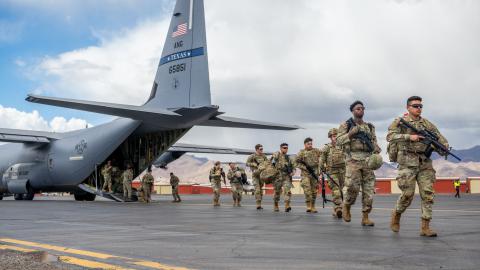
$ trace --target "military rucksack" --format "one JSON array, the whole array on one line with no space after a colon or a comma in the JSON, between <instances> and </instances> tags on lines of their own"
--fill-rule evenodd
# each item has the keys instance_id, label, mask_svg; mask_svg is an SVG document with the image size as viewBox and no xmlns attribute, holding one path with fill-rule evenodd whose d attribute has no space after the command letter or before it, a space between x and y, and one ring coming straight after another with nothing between
<instances>
[{"instance_id":1,"label":"military rucksack","mask_svg":"<svg viewBox=\"0 0 480 270\"><path fill-rule=\"evenodd\" d=\"M259 171L261 166L262 168L262 169L260 173L260 179L266 184L270 184L276 179L279 172L278 171L273 165L270 161L265 161L259 167Z\"/></svg>"}]
</instances>

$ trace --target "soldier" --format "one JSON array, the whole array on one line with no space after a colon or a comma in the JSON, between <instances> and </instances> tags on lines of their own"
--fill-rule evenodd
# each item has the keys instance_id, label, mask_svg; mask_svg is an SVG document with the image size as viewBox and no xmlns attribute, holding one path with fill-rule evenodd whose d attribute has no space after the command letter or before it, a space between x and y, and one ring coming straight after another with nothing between
<instances>
[{"instance_id":1,"label":"soldier","mask_svg":"<svg viewBox=\"0 0 480 270\"><path fill-rule=\"evenodd\" d=\"M242 178L246 176L244 169L240 168L241 167L236 166L236 164L230 161L229 166L229 170L227 174L227 177L230 182L233 199L234 201L233 206L241 207L239 206L241 206L240 201L241 203L243 189Z\"/></svg>"},{"instance_id":2,"label":"soldier","mask_svg":"<svg viewBox=\"0 0 480 270\"><path fill-rule=\"evenodd\" d=\"M112 167L110 159L104 167L102 171L103 179L104 177L103 191L110 192L112 192Z\"/></svg>"},{"instance_id":3,"label":"soldier","mask_svg":"<svg viewBox=\"0 0 480 270\"><path fill-rule=\"evenodd\" d=\"M332 215L338 218L342 218L342 198L341 193L343 189L345 176L345 159L343 151L340 147L337 146L336 141L338 130L335 128L331 128L328 133L328 137L331 141L330 143L325 145L321 151L320 162L320 170L323 172L327 172L332 178L328 183L330 188L332 192L333 201L334 205L332 209L333 211ZM332 180L336 182L334 184Z\"/></svg>"},{"instance_id":4,"label":"soldier","mask_svg":"<svg viewBox=\"0 0 480 270\"><path fill-rule=\"evenodd\" d=\"M180 181L178 177L172 172L170 174L170 184L172 188L172 195L174 200L172 201L173 203L180 202L181 202L181 198L180 198L178 190L179 182Z\"/></svg>"},{"instance_id":5,"label":"soldier","mask_svg":"<svg viewBox=\"0 0 480 270\"><path fill-rule=\"evenodd\" d=\"M346 180L345 178L346 193L344 198L343 215L343 220L350 223L351 219L350 207L354 204L360 190L362 188L362 212L363 216L361 222L362 226L374 226L374 222L370 220L368 216L372 209L374 189L375 187L375 177L373 169L369 165L369 160L374 153L378 154L381 150L377 143L375 128L372 124L363 121L365 107L361 101L355 101L350 107L353 117L340 125L338 133L337 145L341 146L346 156ZM375 155L376 159L381 155Z\"/></svg>"},{"instance_id":6,"label":"soldier","mask_svg":"<svg viewBox=\"0 0 480 270\"><path fill-rule=\"evenodd\" d=\"M149 203L151 202L151 192L153 187L154 181L154 179L151 173L153 171L152 170L151 166L149 166L146 173L142 178L142 187L144 198L143 197L144 202Z\"/></svg>"},{"instance_id":7,"label":"soldier","mask_svg":"<svg viewBox=\"0 0 480 270\"><path fill-rule=\"evenodd\" d=\"M285 212L291 212L290 200L291 202L291 197L292 177L294 173L294 167L292 161L287 153L288 151L288 144L283 142L280 146L280 151L274 153L271 159L272 163L279 173L273 183L274 187L274 211L277 212L279 211L279 203L283 186L284 199L285 203Z\"/></svg>"},{"instance_id":8,"label":"soldier","mask_svg":"<svg viewBox=\"0 0 480 270\"><path fill-rule=\"evenodd\" d=\"M434 169L432 165L432 160L424 154L427 149L427 145L422 142L423 136L414 133L410 130L400 125L400 118L396 118L390 126L388 130L387 139L389 143L388 152L391 160L396 161L399 165L397 180L398 185L402 192L392 213L391 226L392 231L398 232L400 228L400 219L401 215L410 205L414 196L416 182L418 185L421 199L422 223L420 236L434 237L438 234L429 228L429 224L432 217L432 206L434 202L434 193L433 184L436 178ZM404 115L403 119L419 130L427 130L437 135L440 143L449 148L448 142L445 138L439 131L434 124L421 116L423 106L421 97L413 96L407 99L407 106L408 114Z\"/></svg>"},{"instance_id":9,"label":"soldier","mask_svg":"<svg viewBox=\"0 0 480 270\"><path fill-rule=\"evenodd\" d=\"M123 183L123 196L126 201L131 201L132 197L132 186L133 174L133 170L131 164L128 164L127 166L127 170L124 171L122 175Z\"/></svg>"},{"instance_id":10,"label":"soldier","mask_svg":"<svg viewBox=\"0 0 480 270\"><path fill-rule=\"evenodd\" d=\"M255 190L256 206L257 210L263 209L261 205L263 194L263 188L264 184L260 177L260 170L258 170L260 164L268 160L266 156L263 152L263 147L260 143L255 146L255 153L249 156L247 160L246 165L251 168L252 173L252 177L254 182Z\"/></svg>"},{"instance_id":11,"label":"soldier","mask_svg":"<svg viewBox=\"0 0 480 270\"><path fill-rule=\"evenodd\" d=\"M317 198L318 182L319 179L315 179L308 171L307 166L315 172L318 177L319 173L319 166L320 150L316 148L313 148L313 140L310 138L306 138L304 141L304 148L297 154L296 161L297 166L301 171L301 185L304 191L305 196L305 200L307 209L306 212L313 213L317 213L315 206L316 196Z\"/></svg>"},{"instance_id":12,"label":"soldier","mask_svg":"<svg viewBox=\"0 0 480 270\"><path fill-rule=\"evenodd\" d=\"M211 183L214 195L213 202L213 206L220 206L220 202L219 201L220 197L221 185L221 181L223 177L223 181L226 186L225 174L222 169L220 161L216 161L214 166L210 171L209 179Z\"/></svg>"}]
</instances>

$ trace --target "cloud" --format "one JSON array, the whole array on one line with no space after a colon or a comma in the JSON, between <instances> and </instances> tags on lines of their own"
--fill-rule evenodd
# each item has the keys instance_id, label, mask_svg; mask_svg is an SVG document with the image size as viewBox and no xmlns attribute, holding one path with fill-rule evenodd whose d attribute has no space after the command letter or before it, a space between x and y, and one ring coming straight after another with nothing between
<instances>
[{"instance_id":1,"label":"cloud","mask_svg":"<svg viewBox=\"0 0 480 270\"><path fill-rule=\"evenodd\" d=\"M14 108L10 108L4 107L0 104L0 128L26 129L27 130L49 131L60 132L65 132L85 128L88 123L84 120L75 118L72 118L68 120L62 117L55 117L50 121L48 121L41 116L38 111L35 110L31 112L20 111Z\"/></svg>"},{"instance_id":2,"label":"cloud","mask_svg":"<svg viewBox=\"0 0 480 270\"><path fill-rule=\"evenodd\" d=\"M215 145L250 146L262 141L270 148L276 148L281 141L289 141L297 148L301 147L304 136L312 136L320 142L326 142L326 131L349 117L348 106L355 99L362 99L367 105L366 118L377 126L378 136L385 148L385 131L392 119L404 112L405 99L412 94L424 96L425 116L435 122L455 147L468 147L480 143L480 118L477 107L480 85L480 2L472 1L445 2L441 1L280 1L229 1L211 0L205 2L212 98L229 115L298 124L309 128L291 133L218 129L196 128L183 139ZM133 104L141 104L148 97L169 21L154 19L141 22L136 27L114 33L95 33L101 42L97 45L47 57L35 67L36 79L42 92L60 96Z\"/></svg>"}]
</instances>

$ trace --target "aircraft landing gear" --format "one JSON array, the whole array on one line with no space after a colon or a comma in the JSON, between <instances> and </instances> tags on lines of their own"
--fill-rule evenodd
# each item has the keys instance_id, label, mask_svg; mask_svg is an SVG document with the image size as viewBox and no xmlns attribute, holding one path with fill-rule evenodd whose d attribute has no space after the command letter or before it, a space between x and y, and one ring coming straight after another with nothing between
<instances>
[{"instance_id":1,"label":"aircraft landing gear","mask_svg":"<svg viewBox=\"0 0 480 270\"><path fill-rule=\"evenodd\" d=\"M23 194L14 194L14 199L17 200L23 200Z\"/></svg>"},{"instance_id":2,"label":"aircraft landing gear","mask_svg":"<svg viewBox=\"0 0 480 270\"><path fill-rule=\"evenodd\" d=\"M23 200L33 200L33 199L35 195L35 193L33 189L29 186L28 185L27 192L26 194L23 194Z\"/></svg>"},{"instance_id":3,"label":"aircraft landing gear","mask_svg":"<svg viewBox=\"0 0 480 270\"><path fill-rule=\"evenodd\" d=\"M3 200L3 194L0 194L0 200Z\"/></svg>"}]
</instances>

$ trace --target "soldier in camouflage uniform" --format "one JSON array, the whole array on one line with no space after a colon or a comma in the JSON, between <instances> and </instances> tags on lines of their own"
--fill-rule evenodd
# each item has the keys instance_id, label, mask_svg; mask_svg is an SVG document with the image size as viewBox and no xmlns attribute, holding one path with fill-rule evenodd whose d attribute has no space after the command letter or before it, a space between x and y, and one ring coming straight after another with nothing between
<instances>
[{"instance_id":1,"label":"soldier in camouflage uniform","mask_svg":"<svg viewBox=\"0 0 480 270\"><path fill-rule=\"evenodd\" d=\"M313 213L318 213L315 207L315 203L317 195L318 185L318 179L314 179L308 171L306 166L302 163L305 163L311 168L315 171L316 175L319 176L319 159L321 153L319 149L313 147L313 140L310 138L306 138L304 141L304 148L297 155L296 160L296 164L299 169L301 169L301 185L304 191L305 196L305 200L307 209L306 212Z\"/></svg>"},{"instance_id":2,"label":"soldier in camouflage uniform","mask_svg":"<svg viewBox=\"0 0 480 270\"><path fill-rule=\"evenodd\" d=\"M221 181L223 177L223 181L226 185L225 174L221 166L221 163L218 161L216 161L214 167L210 170L209 179L211 183L214 195L213 202L213 206L220 206L220 201L219 203L221 187Z\"/></svg>"},{"instance_id":3,"label":"soldier in camouflage uniform","mask_svg":"<svg viewBox=\"0 0 480 270\"><path fill-rule=\"evenodd\" d=\"M247 160L246 165L250 168L252 172L252 176L254 181L255 191L256 204L257 210L259 210L263 209L261 205L261 203L263 195L263 188L264 184L262 180L260 178L260 172L258 169L259 165L264 162L268 160L266 156L263 152L263 147L260 143L255 146L255 153L249 156Z\"/></svg>"},{"instance_id":4,"label":"soldier in camouflage uniform","mask_svg":"<svg viewBox=\"0 0 480 270\"><path fill-rule=\"evenodd\" d=\"M240 203L242 199L243 187L242 179L245 175L245 171L234 163L230 161L229 166L229 170L227 174L227 177L230 182L233 199L234 203L233 204L234 208L235 206L240 207L241 205Z\"/></svg>"},{"instance_id":5,"label":"soldier in camouflage uniform","mask_svg":"<svg viewBox=\"0 0 480 270\"><path fill-rule=\"evenodd\" d=\"M131 201L132 197L132 189L133 171L132 167L129 163L127 166L127 169L123 172L122 176L123 182L123 196L125 200Z\"/></svg>"},{"instance_id":6,"label":"soldier in camouflage uniform","mask_svg":"<svg viewBox=\"0 0 480 270\"><path fill-rule=\"evenodd\" d=\"M172 195L174 200L172 202L174 203L181 202L181 197L180 199L178 188L180 180L172 171L170 174L170 184L172 188Z\"/></svg>"},{"instance_id":7,"label":"soldier in camouflage uniform","mask_svg":"<svg viewBox=\"0 0 480 270\"><path fill-rule=\"evenodd\" d=\"M151 173L153 171L152 170L151 166L149 166L146 173L142 178L142 183L143 197L144 195L143 201L146 203L150 203L151 201L151 193L153 186L154 183L154 179Z\"/></svg>"},{"instance_id":8,"label":"soldier in camouflage uniform","mask_svg":"<svg viewBox=\"0 0 480 270\"><path fill-rule=\"evenodd\" d=\"M338 130L335 128L329 130L328 137L331 141L331 143L325 145L321 151L320 162L320 170L323 172L327 172L332 178L328 182L329 186L332 191L333 203L334 203L332 215L338 218L342 218L342 198L341 193L343 189L345 177L345 159L344 155L343 150L336 145L336 141ZM337 183L332 183L332 179Z\"/></svg>"},{"instance_id":9,"label":"soldier in camouflage uniform","mask_svg":"<svg viewBox=\"0 0 480 270\"><path fill-rule=\"evenodd\" d=\"M391 226L392 231L398 232L400 228L400 219L401 215L410 205L413 199L415 192L415 185L418 184L421 200L422 223L420 235L423 236L433 237L437 236L436 232L430 229L429 224L432 217L432 206L434 202L434 193L433 184L436 178L431 159L424 154L427 149L427 145L422 142L423 137L400 125L400 119L398 118L393 121L388 130L387 140L389 144L388 152L391 159L399 164L397 180L397 183L402 192L392 213ZM402 118L419 130L427 130L432 132L438 136L439 142L448 148L449 146L447 141L434 124L421 116L423 106L421 97L413 96L407 99L407 107L408 113Z\"/></svg>"},{"instance_id":10,"label":"soldier in camouflage uniform","mask_svg":"<svg viewBox=\"0 0 480 270\"><path fill-rule=\"evenodd\" d=\"M285 212L290 212L291 208L290 204L291 198L292 177L294 173L294 166L287 153L288 151L288 144L283 142L280 146L280 151L274 153L271 159L272 163L279 173L273 183L274 189L274 211L277 212L279 211L279 204L281 193L283 188L284 199L285 203Z\"/></svg>"},{"instance_id":11,"label":"soldier in camouflage uniform","mask_svg":"<svg viewBox=\"0 0 480 270\"><path fill-rule=\"evenodd\" d=\"M102 173L104 180L103 188L102 189L107 192L112 192L112 168L113 168L110 160L109 160L102 170Z\"/></svg>"},{"instance_id":12,"label":"soldier in camouflage uniform","mask_svg":"<svg viewBox=\"0 0 480 270\"><path fill-rule=\"evenodd\" d=\"M354 117L340 125L338 133L337 145L343 148L346 158L346 178L345 180L346 194L344 194L343 219L347 222L351 222L350 208L355 202L359 192L362 188L362 226L374 226L374 222L370 220L368 216L372 209L374 189L375 189L375 176L373 170L369 168L367 161L373 153L380 153L381 150L377 143L375 128L372 124L363 121L364 111L364 104L360 101L356 101L349 107ZM365 141L359 138L362 135L366 135L367 139Z\"/></svg>"}]
</instances>

